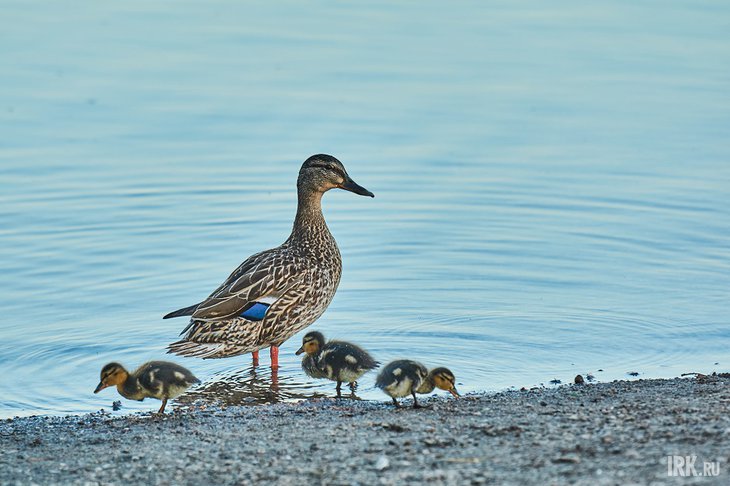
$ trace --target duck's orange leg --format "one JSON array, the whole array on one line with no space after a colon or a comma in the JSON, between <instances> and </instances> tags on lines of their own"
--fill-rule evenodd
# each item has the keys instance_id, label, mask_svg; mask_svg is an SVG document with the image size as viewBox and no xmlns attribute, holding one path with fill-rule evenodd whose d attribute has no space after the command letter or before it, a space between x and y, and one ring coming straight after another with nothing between
<instances>
[{"instance_id":1,"label":"duck's orange leg","mask_svg":"<svg viewBox=\"0 0 730 486\"><path fill-rule=\"evenodd\" d=\"M259 350L252 352L252 356L253 366L255 367L259 365Z\"/></svg>"},{"instance_id":2,"label":"duck's orange leg","mask_svg":"<svg viewBox=\"0 0 730 486\"><path fill-rule=\"evenodd\" d=\"M274 368L279 368L278 357L279 353L279 349L278 346L271 346L270 349L271 367Z\"/></svg>"}]
</instances>

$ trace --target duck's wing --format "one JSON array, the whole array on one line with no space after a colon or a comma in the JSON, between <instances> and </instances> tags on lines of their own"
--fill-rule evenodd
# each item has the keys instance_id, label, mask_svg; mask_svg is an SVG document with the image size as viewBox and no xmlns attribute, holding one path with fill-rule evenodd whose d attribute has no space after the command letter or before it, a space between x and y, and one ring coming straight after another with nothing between
<instances>
[{"instance_id":1,"label":"duck's wing","mask_svg":"<svg viewBox=\"0 0 730 486\"><path fill-rule=\"evenodd\" d=\"M187 316L192 315L195 311L202 303L198 303L191 306L186 307L169 313L164 316L163 315L163 319L176 318L174 317Z\"/></svg>"},{"instance_id":2,"label":"duck's wing","mask_svg":"<svg viewBox=\"0 0 730 486\"><path fill-rule=\"evenodd\" d=\"M358 372L376 368L379 364L364 350L358 346L349 342L337 341L329 341L319 355L318 363L319 369L326 370L328 365L336 369L347 369Z\"/></svg>"},{"instance_id":3,"label":"duck's wing","mask_svg":"<svg viewBox=\"0 0 730 486\"><path fill-rule=\"evenodd\" d=\"M422 374L427 373L427 369L419 363L409 360L397 360L390 363L384 367L377 377L376 384L377 388L385 389L391 386L396 386L403 382L407 381L418 386L422 380Z\"/></svg>"},{"instance_id":4,"label":"duck's wing","mask_svg":"<svg viewBox=\"0 0 730 486\"><path fill-rule=\"evenodd\" d=\"M268 254L278 249L261 252L251 256L239 265L229 276L205 301L186 307L176 310L165 315L163 319L185 316L192 316L199 308L205 304L210 305L210 301L217 296L223 297L221 294L241 277L252 271L265 260Z\"/></svg>"},{"instance_id":5,"label":"duck's wing","mask_svg":"<svg viewBox=\"0 0 730 486\"><path fill-rule=\"evenodd\" d=\"M137 369L134 373L138 380L139 385L151 396L159 397L163 393L164 387L164 382L160 379L161 369L160 363L152 361L144 364Z\"/></svg>"},{"instance_id":6,"label":"duck's wing","mask_svg":"<svg viewBox=\"0 0 730 486\"><path fill-rule=\"evenodd\" d=\"M144 395L162 399L174 398L178 396L193 384L201 382L190 371L174 363L159 361L152 361L142 366L135 372L139 385L144 391Z\"/></svg>"},{"instance_id":7,"label":"duck's wing","mask_svg":"<svg viewBox=\"0 0 730 486\"><path fill-rule=\"evenodd\" d=\"M263 319L269 307L294 286L304 279L304 267L298 260L277 252L263 254L259 254L255 264L246 266L242 271L235 272L212 294L204 301L200 303L192 314L192 321L219 321L237 317L242 317L255 321Z\"/></svg>"}]
</instances>

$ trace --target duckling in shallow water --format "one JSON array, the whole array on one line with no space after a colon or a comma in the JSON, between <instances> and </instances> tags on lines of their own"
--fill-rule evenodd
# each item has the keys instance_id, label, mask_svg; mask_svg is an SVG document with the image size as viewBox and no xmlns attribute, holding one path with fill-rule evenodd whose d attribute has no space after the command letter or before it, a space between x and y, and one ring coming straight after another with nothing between
<instances>
[{"instance_id":1,"label":"duckling in shallow water","mask_svg":"<svg viewBox=\"0 0 730 486\"><path fill-rule=\"evenodd\" d=\"M100 382L93 393L97 393L107 387L116 385L118 391L124 398L141 401L148 397L160 399L162 403L158 413L163 413L168 400L177 397L193 384L201 382L189 370L172 362L158 361L152 361L142 365L132 373L128 372L121 364L114 362L108 364L103 367L100 374Z\"/></svg>"},{"instance_id":2,"label":"duckling in shallow water","mask_svg":"<svg viewBox=\"0 0 730 486\"><path fill-rule=\"evenodd\" d=\"M416 393L423 394L431 393L436 388L448 391L455 397L460 397L455 387L455 378L452 372L446 368L442 367L435 368L429 372L423 364L410 360L396 360L385 366L379 374L375 385L391 397L396 407L401 408L396 398L412 395L414 399L413 408L421 408L416 399Z\"/></svg>"},{"instance_id":3,"label":"duckling in shallow water","mask_svg":"<svg viewBox=\"0 0 730 486\"><path fill-rule=\"evenodd\" d=\"M351 343L340 341L330 341L325 343L324 334L314 331L306 334L303 338L303 343L295 355L306 354L302 361L302 367L307 375L313 378L326 378L337 382L336 390L339 397L341 393L341 382L347 382L354 393L357 380L366 372L376 368L379 364L363 349Z\"/></svg>"}]
</instances>

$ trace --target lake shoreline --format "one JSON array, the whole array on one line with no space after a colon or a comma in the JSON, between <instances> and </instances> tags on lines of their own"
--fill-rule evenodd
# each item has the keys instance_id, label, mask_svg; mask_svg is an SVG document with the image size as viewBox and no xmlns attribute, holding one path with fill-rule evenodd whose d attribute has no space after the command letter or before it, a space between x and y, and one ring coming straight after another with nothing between
<instances>
[{"instance_id":1,"label":"lake shoreline","mask_svg":"<svg viewBox=\"0 0 730 486\"><path fill-rule=\"evenodd\" d=\"M710 484L728 481L727 463L730 459L729 377L707 377L621 381L472 395L456 400L439 396L423 400L431 407L423 410L395 409L387 402L322 399L272 405L177 409L164 417L149 413L115 417L103 412L78 416L17 418L0 421L0 483L5 484L144 484L253 484L265 481L280 484L387 484L429 481L436 484L563 484L567 483L618 484L664 484L668 479L667 455L696 456L695 471L703 474L703 462L719 462L719 477L682 477L682 484Z\"/></svg>"}]
</instances>

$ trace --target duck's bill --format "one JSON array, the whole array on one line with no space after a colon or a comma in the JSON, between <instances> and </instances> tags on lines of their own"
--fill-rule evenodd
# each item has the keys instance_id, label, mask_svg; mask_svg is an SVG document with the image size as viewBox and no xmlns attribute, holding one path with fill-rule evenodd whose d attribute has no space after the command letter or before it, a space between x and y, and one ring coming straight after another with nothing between
<instances>
[{"instance_id":1,"label":"duck's bill","mask_svg":"<svg viewBox=\"0 0 730 486\"><path fill-rule=\"evenodd\" d=\"M303 353L304 351L304 350L303 346L299 348L295 353L295 355L299 355Z\"/></svg>"},{"instance_id":2,"label":"duck's bill","mask_svg":"<svg viewBox=\"0 0 730 486\"><path fill-rule=\"evenodd\" d=\"M348 179L339 186L341 189L349 191L359 195L368 196L374 198L374 194L363 187L356 183L352 179Z\"/></svg>"},{"instance_id":3,"label":"duck's bill","mask_svg":"<svg viewBox=\"0 0 730 486\"><path fill-rule=\"evenodd\" d=\"M448 391L455 397L457 398L461 396L460 395L456 389L457 388L452 388L452 389Z\"/></svg>"},{"instance_id":4,"label":"duck's bill","mask_svg":"<svg viewBox=\"0 0 730 486\"><path fill-rule=\"evenodd\" d=\"M107 385L102 382L100 382L94 391L95 394L104 389L108 387L110 385Z\"/></svg>"}]
</instances>

